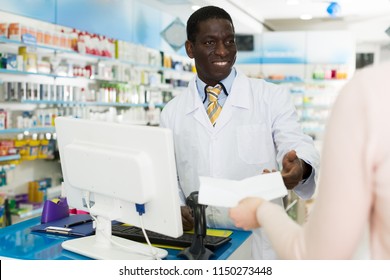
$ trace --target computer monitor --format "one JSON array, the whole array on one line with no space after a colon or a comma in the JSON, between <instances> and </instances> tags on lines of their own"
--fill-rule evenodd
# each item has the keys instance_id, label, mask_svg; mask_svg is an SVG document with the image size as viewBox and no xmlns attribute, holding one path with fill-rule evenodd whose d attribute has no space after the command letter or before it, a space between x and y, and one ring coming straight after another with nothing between
<instances>
[{"instance_id":1,"label":"computer monitor","mask_svg":"<svg viewBox=\"0 0 390 280\"><path fill-rule=\"evenodd\" d=\"M174 237L179 237L183 234L182 226L172 131L168 129L157 127L132 125L109 122L94 121L67 117L58 117L55 121L65 192L69 206L78 209L88 211L92 216L97 218L95 234L91 236L78 238L63 242L62 248L96 259L150 259L157 258L164 258L168 251L114 236L110 233L113 220L142 227L149 230Z\"/></svg>"}]
</instances>

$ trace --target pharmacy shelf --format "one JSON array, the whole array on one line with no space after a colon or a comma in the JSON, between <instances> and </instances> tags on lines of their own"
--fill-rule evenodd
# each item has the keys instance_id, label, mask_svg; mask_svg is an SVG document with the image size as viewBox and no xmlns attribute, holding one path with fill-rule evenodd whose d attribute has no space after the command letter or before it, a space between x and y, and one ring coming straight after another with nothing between
<instances>
[{"instance_id":1,"label":"pharmacy shelf","mask_svg":"<svg viewBox=\"0 0 390 280\"><path fill-rule=\"evenodd\" d=\"M331 105L310 104L298 105L296 103L295 107L298 109L307 109L324 110L329 110L331 106Z\"/></svg>"},{"instance_id":2,"label":"pharmacy shelf","mask_svg":"<svg viewBox=\"0 0 390 280\"><path fill-rule=\"evenodd\" d=\"M38 100L22 100L21 103L28 104L38 104L36 105L42 104L47 105L68 106L89 106L87 107L96 106L118 107L140 107L147 108L151 106L151 104L149 103L143 103L137 104L133 103L129 103L107 102L86 102L70 101ZM166 103L157 103L152 105L155 107L164 107Z\"/></svg>"},{"instance_id":3,"label":"pharmacy shelf","mask_svg":"<svg viewBox=\"0 0 390 280\"><path fill-rule=\"evenodd\" d=\"M46 77L57 79L66 79L83 80L91 82L107 83L112 84L125 84L123 85L129 84L129 81L125 81L112 79L107 79L96 77L90 77L92 78L77 76L66 76L62 75L50 74L35 72L22 71L5 69L0 69L0 74L16 75L23 76L31 75L35 76ZM181 86L174 86L170 84L158 84L154 85L144 84L140 84L136 86L144 86L148 90L171 91L178 90L182 90L187 87ZM0 79L0 84L2 84L4 80Z\"/></svg>"},{"instance_id":4,"label":"pharmacy shelf","mask_svg":"<svg viewBox=\"0 0 390 280\"><path fill-rule=\"evenodd\" d=\"M0 37L0 43L16 45L20 45L37 48L44 50L47 50L53 52L59 52L73 54L77 54L79 53L74 51L74 50L56 47L46 45L30 43L20 41L16 40L12 40L4 37Z\"/></svg>"},{"instance_id":5,"label":"pharmacy shelf","mask_svg":"<svg viewBox=\"0 0 390 280\"><path fill-rule=\"evenodd\" d=\"M292 84L298 83L296 84L304 83L304 80L300 79L302 78L295 77L294 78L288 79L279 79L281 80L273 79L267 79L269 78L265 79L265 80L272 83L281 84L285 84L294 83Z\"/></svg>"},{"instance_id":6,"label":"pharmacy shelf","mask_svg":"<svg viewBox=\"0 0 390 280\"><path fill-rule=\"evenodd\" d=\"M0 73L16 75L33 75L49 77L54 78L67 78L72 79L79 78L81 77L71 76L65 76L52 74L40 73L34 72L20 71L16 70L0 69Z\"/></svg>"},{"instance_id":7,"label":"pharmacy shelf","mask_svg":"<svg viewBox=\"0 0 390 280\"><path fill-rule=\"evenodd\" d=\"M140 63L133 61L129 61L106 56L101 56L83 53L77 52L73 50L57 47L39 44L33 44L15 40L11 40L0 36L0 44L5 44L19 46L26 46L48 51L48 53L56 54L60 54L65 57L69 58L71 57L79 59L77 60L96 61L104 61L106 62L131 65L138 68L148 69L152 69L156 71L172 71L180 73L191 73L193 72L171 68L163 67L159 65L152 65Z\"/></svg>"},{"instance_id":8,"label":"pharmacy shelf","mask_svg":"<svg viewBox=\"0 0 390 280\"><path fill-rule=\"evenodd\" d=\"M29 133L51 133L55 132L55 128L53 127L34 127L32 128L20 128L22 129L16 128L12 128L0 130L0 134L10 134Z\"/></svg>"},{"instance_id":9,"label":"pharmacy shelf","mask_svg":"<svg viewBox=\"0 0 390 280\"><path fill-rule=\"evenodd\" d=\"M9 161L18 160L22 157L18 154L17 155L1 156L0 157L0 162L4 162Z\"/></svg>"},{"instance_id":10,"label":"pharmacy shelf","mask_svg":"<svg viewBox=\"0 0 390 280\"><path fill-rule=\"evenodd\" d=\"M0 44L7 44L7 46L13 46L16 48L20 46L26 46L32 48L39 49L39 53L42 54L46 53L49 54L60 55L66 58L74 58L79 60L90 61L102 60L115 61L115 59L110 57L106 57L87 54L83 54L70 49L62 48L54 46L40 44L34 43L22 42L24 41L11 40L0 36ZM16 49L14 52L18 51Z\"/></svg>"}]
</instances>

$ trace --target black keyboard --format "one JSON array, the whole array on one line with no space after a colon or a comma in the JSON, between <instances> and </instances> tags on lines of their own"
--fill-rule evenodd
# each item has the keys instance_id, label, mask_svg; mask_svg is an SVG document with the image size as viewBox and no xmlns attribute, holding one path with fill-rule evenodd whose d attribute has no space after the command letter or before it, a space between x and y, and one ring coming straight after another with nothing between
<instances>
[{"instance_id":1,"label":"black keyboard","mask_svg":"<svg viewBox=\"0 0 390 280\"><path fill-rule=\"evenodd\" d=\"M183 235L177 238L170 237L168 236L151 231L146 230L147 235L151 243L157 245L165 245L185 248L190 247L194 235L190 233L183 233ZM135 226L131 226L124 224L116 224L112 226L112 235L135 241L145 243L146 240L143 234L142 229ZM207 235L204 240L205 247L211 250L214 250L220 246L230 241L232 239L229 237L213 236Z\"/></svg>"}]
</instances>

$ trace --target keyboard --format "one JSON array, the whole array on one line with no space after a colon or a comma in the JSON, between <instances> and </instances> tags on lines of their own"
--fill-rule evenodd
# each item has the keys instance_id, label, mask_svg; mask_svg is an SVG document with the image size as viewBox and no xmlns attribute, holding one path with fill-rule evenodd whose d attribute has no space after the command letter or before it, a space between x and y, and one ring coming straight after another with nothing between
<instances>
[{"instance_id":1,"label":"keyboard","mask_svg":"<svg viewBox=\"0 0 390 280\"><path fill-rule=\"evenodd\" d=\"M146 232L150 242L158 247L160 245L179 247L183 248L190 247L194 234L184 232L182 236L175 238L171 237L151 231L146 230ZM146 239L145 239L141 228L125 224L116 224L112 226L112 235L135 241L140 242L146 243ZM215 236L207 235L204 239L204 243L205 247L213 251L222 245L225 244L232 239L229 237Z\"/></svg>"}]
</instances>

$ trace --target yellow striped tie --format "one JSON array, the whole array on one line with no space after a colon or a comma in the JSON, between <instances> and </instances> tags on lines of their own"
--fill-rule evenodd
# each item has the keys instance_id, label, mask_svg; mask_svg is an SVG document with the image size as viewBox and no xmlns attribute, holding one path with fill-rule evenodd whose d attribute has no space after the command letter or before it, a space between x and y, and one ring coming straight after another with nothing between
<instances>
[{"instance_id":1,"label":"yellow striped tie","mask_svg":"<svg viewBox=\"0 0 390 280\"><path fill-rule=\"evenodd\" d=\"M221 105L218 102L218 96L220 93L222 88L220 84L217 84L215 87L209 86L206 88L207 94L208 92L209 103L207 107L207 113L213 126L215 126L216 121L222 109Z\"/></svg>"}]
</instances>

